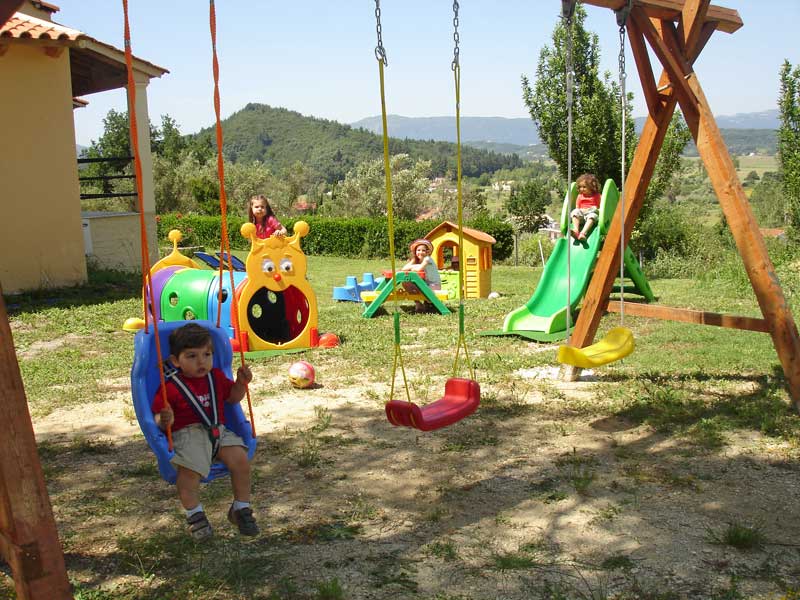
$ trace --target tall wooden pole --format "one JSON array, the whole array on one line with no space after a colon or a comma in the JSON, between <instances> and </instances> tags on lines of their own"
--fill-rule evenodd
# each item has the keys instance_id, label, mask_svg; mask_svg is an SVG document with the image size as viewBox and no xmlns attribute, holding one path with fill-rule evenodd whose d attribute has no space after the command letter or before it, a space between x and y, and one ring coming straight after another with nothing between
<instances>
[{"instance_id":1,"label":"tall wooden pole","mask_svg":"<svg viewBox=\"0 0 800 600\"><path fill-rule=\"evenodd\" d=\"M68 600L72 598L63 556L38 454L32 425L4 301L0 293L0 421L3 425L3 433L0 437L0 552L12 569L17 597L21 600Z\"/></svg>"},{"instance_id":2,"label":"tall wooden pole","mask_svg":"<svg viewBox=\"0 0 800 600\"><path fill-rule=\"evenodd\" d=\"M72 595L50 502L38 456L33 429L2 293L0 288L0 421L4 428L0 441L0 553L12 569L17 597L21 600L70 600ZM4 24L24 2L23 0L0 0L0 25Z\"/></svg>"}]
</instances>

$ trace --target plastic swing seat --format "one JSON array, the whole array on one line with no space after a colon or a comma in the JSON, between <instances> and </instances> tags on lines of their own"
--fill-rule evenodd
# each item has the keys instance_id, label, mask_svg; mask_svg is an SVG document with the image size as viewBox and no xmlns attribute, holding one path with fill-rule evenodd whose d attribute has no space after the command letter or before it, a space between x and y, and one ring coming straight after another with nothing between
<instances>
[{"instance_id":1,"label":"plastic swing seat","mask_svg":"<svg viewBox=\"0 0 800 600\"><path fill-rule=\"evenodd\" d=\"M615 327L609 331L607 335L597 342L584 348L578 348L568 345L563 345L559 347L557 359L560 363L582 368L590 368L602 366L621 359L632 353L635 347L635 342L632 332L624 327Z\"/></svg>"},{"instance_id":2,"label":"plastic swing seat","mask_svg":"<svg viewBox=\"0 0 800 600\"><path fill-rule=\"evenodd\" d=\"M449 378L446 383L444 396L436 401L421 407L409 401L395 400L389 401L385 406L386 415L390 423L395 426L403 426L415 428L424 431L431 431L448 426L474 413L480 403L480 385L475 381L463 378Z\"/></svg>"},{"instance_id":3,"label":"plastic swing seat","mask_svg":"<svg viewBox=\"0 0 800 600\"><path fill-rule=\"evenodd\" d=\"M160 372L158 366L158 353L156 349L154 330L151 326L146 334L143 328L134 337L134 360L131 373L131 388L134 407L138 422L147 442L157 458L159 472L164 480L174 485L178 473L169 461L175 453L169 450L166 435L157 425L151 409L152 401L160 386ZM222 369L228 377L232 379L232 350L226 329L218 328L210 321L197 320L193 322L207 328L211 334L214 348L213 359L213 366ZM246 419L239 403L225 405L225 426L240 436L248 447L248 459L252 460L257 442L252 433L251 425ZM172 322L160 322L158 326L161 350L165 360L169 353L169 335L173 330L186 324L185 320ZM228 473L227 468L222 462L214 462L208 476L201 481L207 482Z\"/></svg>"}]
</instances>

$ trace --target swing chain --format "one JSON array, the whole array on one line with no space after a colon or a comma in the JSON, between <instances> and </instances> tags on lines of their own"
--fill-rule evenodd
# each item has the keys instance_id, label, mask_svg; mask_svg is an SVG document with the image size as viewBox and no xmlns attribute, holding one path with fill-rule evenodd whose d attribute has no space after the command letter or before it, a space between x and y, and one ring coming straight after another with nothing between
<instances>
[{"instance_id":1,"label":"swing chain","mask_svg":"<svg viewBox=\"0 0 800 600\"><path fill-rule=\"evenodd\" d=\"M576 0L562 0L562 18L566 21L571 21L573 16L576 4Z\"/></svg>"},{"instance_id":2,"label":"swing chain","mask_svg":"<svg viewBox=\"0 0 800 600\"><path fill-rule=\"evenodd\" d=\"M459 18L458 14L459 10L459 4L457 0L454 0L453 5L454 18L453 19L454 32L453 36L454 42L454 57L450 67L454 72L459 66L459 60L460 50L459 46L460 38L458 30L459 24Z\"/></svg>"},{"instance_id":3,"label":"swing chain","mask_svg":"<svg viewBox=\"0 0 800 600\"><path fill-rule=\"evenodd\" d=\"M377 45L375 49L375 58L385 66L388 66L388 61L385 50L383 45L382 36L381 13L380 0L375 0L376 34L377 32Z\"/></svg>"},{"instance_id":4,"label":"swing chain","mask_svg":"<svg viewBox=\"0 0 800 600\"><path fill-rule=\"evenodd\" d=\"M566 84L566 98L568 112L573 106L574 79L573 68L573 50L571 30L572 28L572 14L570 13L564 17L564 25L566 33ZM572 175L568 174L568 181ZM571 122L567 124L572 125Z\"/></svg>"},{"instance_id":5,"label":"swing chain","mask_svg":"<svg viewBox=\"0 0 800 600\"><path fill-rule=\"evenodd\" d=\"M625 321L624 302L624 258L625 244L624 240L625 230L625 193L626 163L626 120L627 106L625 48L626 22L632 8L633 0L628 0L625 6L616 12L616 18L619 29L619 46L618 69L620 90L621 112L621 182L620 205L621 216L620 243L620 320L622 327Z\"/></svg>"},{"instance_id":6,"label":"swing chain","mask_svg":"<svg viewBox=\"0 0 800 600\"><path fill-rule=\"evenodd\" d=\"M620 42L619 46L618 67L621 90L624 100L626 75L625 48L626 22L629 14L632 8L632 4L633 0L628 0L627 4L615 13L619 30L619 38Z\"/></svg>"},{"instance_id":7,"label":"swing chain","mask_svg":"<svg viewBox=\"0 0 800 600\"><path fill-rule=\"evenodd\" d=\"M566 85L567 131L567 196L571 199L572 156L573 94L574 83L573 74L573 51L572 24L575 1L562 0L562 19L564 23L566 39L566 63L565 67ZM566 313L566 338L569 343L571 335L572 318L570 301L571 297L571 243L567 243L567 290ZM570 226L569 220L567 226L568 230Z\"/></svg>"}]
</instances>

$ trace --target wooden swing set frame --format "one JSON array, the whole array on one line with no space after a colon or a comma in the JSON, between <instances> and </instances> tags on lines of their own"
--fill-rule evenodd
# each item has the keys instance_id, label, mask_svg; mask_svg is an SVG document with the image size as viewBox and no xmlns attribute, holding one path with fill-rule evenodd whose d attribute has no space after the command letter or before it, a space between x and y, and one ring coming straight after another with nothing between
<instances>
[{"instance_id":1,"label":"wooden swing set frame","mask_svg":"<svg viewBox=\"0 0 800 600\"><path fill-rule=\"evenodd\" d=\"M648 114L625 184L624 242L628 242L654 171L657 160L674 111L679 105L695 142L729 226L758 302L763 319L654 305L624 303L624 312L630 315L770 333L785 375L790 395L796 409L800 411L800 337L757 224L716 121L692 66L715 31L734 33L743 24L736 10L710 5L709 0L635 0L627 21L628 36L645 98ZM621 206L613 218L572 334L572 345L581 348L593 343L601 317L606 311L617 312L621 308L607 301L617 274L621 239ZM583 0L584 4L617 10L625 7L625 0ZM645 42L649 45L663 69L659 79L655 78ZM581 369L568 366L565 376L569 379L576 379Z\"/></svg>"}]
</instances>

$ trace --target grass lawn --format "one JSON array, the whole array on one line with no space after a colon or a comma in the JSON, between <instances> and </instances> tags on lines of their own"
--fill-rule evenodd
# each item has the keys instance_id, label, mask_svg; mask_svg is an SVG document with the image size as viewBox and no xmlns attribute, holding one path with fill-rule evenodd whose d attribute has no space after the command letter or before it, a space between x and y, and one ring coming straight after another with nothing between
<instances>
[{"instance_id":1,"label":"grass lawn","mask_svg":"<svg viewBox=\"0 0 800 600\"><path fill-rule=\"evenodd\" d=\"M223 521L231 493L224 479L203 489L203 502L215 528L214 540L197 546L186 535L173 489L160 480L128 403L133 337L120 329L125 318L141 315L138 278L94 273L91 286L7 298L12 331L75 597L86 600L183 598L341 599L350 598L452 600L500 598L796 598L800 579L796 494L800 486L800 420L791 410L780 365L769 335L626 317L638 344L633 355L570 383L559 380L555 344L538 344L512 337L481 337L479 331L500 328L505 315L530 299L542 269L495 266L492 287L501 297L466 302L467 343L483 395L477 414L444 430L425 434L389 426L382 412L391 382L392 317L361 318L362 305L331 300L333 286L343 285L346 276L380 272L388 262L309 256L308 277L317 295L320 332L336 332L343 342L339 348L253 360L254 381L251 387L260 445L253 464L253 493L263 536L248 541L236 536ZM437 399L452 371L458 332L458 316L420 315L402 306L402 353L412 399L420 405ZM680 279L650 281L662 304L758 316L753 293ZM296 391L287 384L287 366L300 357L315 364L319 387ZM0 578L0 598L14 598L8 568ZM600 334L619 324L618 314L602 319Z\"/></svg>"}]
</instances>

